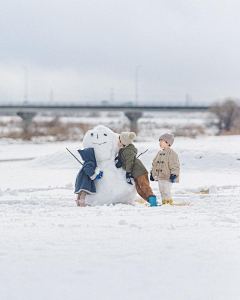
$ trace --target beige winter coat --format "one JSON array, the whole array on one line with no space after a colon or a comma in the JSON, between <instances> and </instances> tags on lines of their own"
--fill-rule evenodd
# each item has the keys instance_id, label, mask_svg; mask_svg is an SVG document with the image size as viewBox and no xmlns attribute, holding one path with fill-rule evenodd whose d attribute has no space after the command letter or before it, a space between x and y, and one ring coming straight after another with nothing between
<instances>
[{"instance_id":1,"label":"beige winter coat","mask_svg":"<svg viewBox=\"0 0 240 300\"><path fill-rule=\"evenodd\" d=\"M170 148L167 150L163 150L159 151L154 159L152 164L152 168L151 172L153 177L156 181L160 179L169 180L171 183L170 176L172 174L178 175L177 176L174 182L179 182L180 165L177 153L173 150Z\"/></svg>"}]
</instances>

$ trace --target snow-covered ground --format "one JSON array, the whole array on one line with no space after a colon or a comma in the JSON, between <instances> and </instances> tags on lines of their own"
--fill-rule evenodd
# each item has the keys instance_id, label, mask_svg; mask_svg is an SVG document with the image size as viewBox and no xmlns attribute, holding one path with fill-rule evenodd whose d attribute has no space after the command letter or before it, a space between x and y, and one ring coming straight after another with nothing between
<instances>
[{"instance_id":1,"label":"snow-covered ground","mask_svg":"<svg viewBox=\"0 0 240 300\"><path fill-rule=\"evenodd\" d=\"M191 206L165 206L150 208L138 203L134 206L121 205L78 208L74 202L73 187L79 164L66 150L66 146L76 154L76 149L82 147L81 143L72 142L39 144L0 140L0 230L0 298L6 300L57 300L74 299L139 300L144 299L173 300L238 300L240 292L240 153L240 136L227 136L223 137L176 138L173 147L179 155L181 166L180 183L173 186L173 198L175 203L190 203ZM149 170L152 160L159 149L158 141L135 143L140 152L149 149L141 158ZM156 183L151 183L154 191L160 197ZM199 194L198 192L209 189L210 194Z\"/></svg>"}]
</instances>

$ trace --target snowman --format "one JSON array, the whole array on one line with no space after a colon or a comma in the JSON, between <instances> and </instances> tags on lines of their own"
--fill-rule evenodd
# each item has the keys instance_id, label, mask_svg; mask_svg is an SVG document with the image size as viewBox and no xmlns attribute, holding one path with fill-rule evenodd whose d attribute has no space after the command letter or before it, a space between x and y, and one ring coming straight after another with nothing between
<instances>
[{"instance_id":1,"label":"snowman","mask_svg":"<svg viewBox=\"0 0 240 300\"><path fill-rule=\"evenodd\" d=\"M103 177L99 180L95 180L96 190L96 194L92 195L87 195L85 200L86 204L93 206L106 204L106 205L119 203L126 204L133 204L136 193L135 185L127 184L125 176L125 172L121 167L120 169L116 168L114 160L117 155L119 150L118 143L119 135L115 133L110 129L102 125L98 125L93 129L88 131L85 135L83 141L83 148L94 148L95 154L96 159L98 167L103 173Z\"/></svg>"}]
</instances>

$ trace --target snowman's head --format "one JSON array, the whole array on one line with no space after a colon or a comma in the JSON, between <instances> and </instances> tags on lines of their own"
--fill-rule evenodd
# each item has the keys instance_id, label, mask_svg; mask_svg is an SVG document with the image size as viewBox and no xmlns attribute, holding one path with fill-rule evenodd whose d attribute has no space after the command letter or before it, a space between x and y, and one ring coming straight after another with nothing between
<instances>
[{"instance_id":1,"label":"snowman's head","mask_svg":"<svg viewBox=\"0 0 240 300\"><path fill-rule=\"evenodd\" d=\"M83 147L86 148L90 148L88 147L94 148L96 158L97 162L103 161L105 160L109 160L115 157L119 149L118 144L119 135L115 133L110 129L102 125L97 125L94 129L87 131L87 132L84 137L83 142Z\"/></svg>"}]
</instances>

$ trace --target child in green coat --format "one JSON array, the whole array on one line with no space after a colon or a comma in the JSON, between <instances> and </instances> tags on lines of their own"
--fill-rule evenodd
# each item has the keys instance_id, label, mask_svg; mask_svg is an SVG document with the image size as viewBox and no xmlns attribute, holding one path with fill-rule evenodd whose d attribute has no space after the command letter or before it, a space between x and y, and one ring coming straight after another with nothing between
<instances>
[{"instance_id":1,"label":"child in green coat","mask_svg":"<svg viewBox=\"0 0 240 300\"><path fill-rule=\"evenodd\" d=\"M136 136L135 132L122 132L119 137L118 144L120 148L118 155L115 159L115 164L117 168L122 167L126 172L126 180L128 184L132 184L131 178L134 178L137 192L143 199L149 202L151 206L156 206L156 197L151 189L150 184L148 177L148 171L142 163L136 156L138 151L132 143Z\"/></svg>"}]
</instances>

